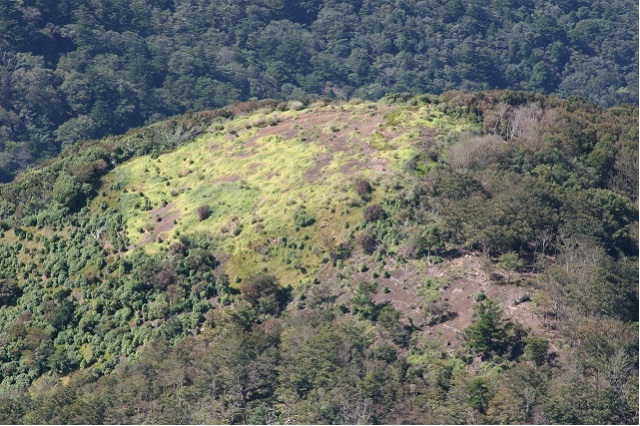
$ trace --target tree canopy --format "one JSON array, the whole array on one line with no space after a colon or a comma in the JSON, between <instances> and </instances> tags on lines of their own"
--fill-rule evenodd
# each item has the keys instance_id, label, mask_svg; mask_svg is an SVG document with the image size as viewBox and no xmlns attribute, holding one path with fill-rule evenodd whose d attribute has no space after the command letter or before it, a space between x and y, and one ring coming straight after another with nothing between
<instances>
[{"instance_id":1,"label":"tree canopy","mask_svg":"<svg viewBox=\"0 0 640 426\"><path fill-rule=\"evenodd\" d=\"M79 141L122 133L133 127L189 111L221 107L239 100L254 98L303 99L325 97L377 99L389 93L441 93L451 89L474 90L500 88L558 94L563 97L578 96L604 106L638 102L638 8L633 1L485 1L466 3L458 0L346 1L228 1L139 0L126 2L114 0L27 0L3 2L0 8L0 180L10 180L18 170L43 157L49 157Z\"/></svg>"}]
</instances>

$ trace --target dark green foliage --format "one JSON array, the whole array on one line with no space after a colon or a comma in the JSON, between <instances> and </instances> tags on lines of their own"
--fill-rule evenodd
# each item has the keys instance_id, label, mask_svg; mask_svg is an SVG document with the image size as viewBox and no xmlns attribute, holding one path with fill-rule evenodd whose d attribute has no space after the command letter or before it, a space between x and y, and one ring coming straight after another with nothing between
<instances>
[{"instance_id":1,"label":"dark green foliage","mask_svg":"<svg viewBox=\"0 0 640 426\"><path fill-rule=\"evenodd\" d=\"M73 303L65 300L58 304L53 308L48 316L49 323L57 330L62 330L70 326L74 316L75 308Z\"/></svg>"},{"instance_id":2,"label":"dark green foliage","mask_svg":"<svg viewBox=\"0 0 640 426\"><path fill-rule=\"evenodd\" d=\"M8 281L10 280L6 280L0 283L0 304L5 305L11 305L15 304L17 300L22 294L22 289L14 282Z\"/></svg>"},{"instance_id":3,"label":"dark green foliage","mask_svg":"<svg viewBox=\"0 0 640 426\"><path fill-rule=\"evenodd\" d=\"M365 222L375 222L386 218L386 213L383 207L379 204L373 204L366 207L364 211L363 216Z\"/></svg>"},{"instance_id":4,"label":"dark green foliage","mask_svg":"<svg viewBox=\"0 0 640 426\"><path fill-rule=\"evenodd\" d=\"M280 286L275 277L266 274L262 274L250 278L246 283L242 285L240 289L243 296L258 313L263 314L277 315L286 305L289 299L289 290Z\"/></svg>"},{"instance_id":5,"label":"dark green foliage","mask_svg":"<svg viewBox=\"0 0 640 426\"><path fill-rule=\"evenodd\" d=\"M521 349L521 340L523 336L523 332L519 326L503 318L503 312L496 302L490 299L483 299L474 306L473 321L471 325L465 329L464 334L466 346L471 349L474 353L479 354L485 359L494 355L501 355L509 353L509 356L516 356Z\"/></svg>"},{"instance_id":6,"label":"dark green foliage","mask_svg":"<svg viewBox=\"0 0 640 426\"><path fill-rule=\"evenodd\" d=\"M466 198L475 193L482 193L484 189L480 183L474 178L466 174L454 173L448 176L442 176L442 181L438 186L438 193L447 198L453 200L460 200Z\"/></svg>"},{"instance_id":7,"label":"dark green foliage","mask_svg":"<svg viewBox=\"0 0 640 426\"><path fill-rule=\"evenodd\" d=\"M637 27L637 5L626 0L611 4L597 0L557 5L552 2L492 2L469 5L450 0L436 6L413 0L398 2L384 0L370 4L347 2L239 1L230 6L224 2L184 4L173 1L142 0L134 2L76 0L72 2L35 1L25 4L5 3L0 11L0 49L4 52L0 64L0 178L7 181L27 165L84 140L122 133L133 127L187 111L217 108L254 97L307 101L314 98L379 98L389 94L387 102L405 101L415 92L441 93L454 88L469 90L506 88L581 97L606 106L638 102ZM180 133L170 132L164 138L180 137Z\"/></svg>"},{"instance_id":8,"label":"dark green foliage","mask_svg":"<svg viewBox=\"0 0 640 426\"><path fill-rule=\"evenodd\" d=\"M519 258L518 254L514 252L508 252L503 254L498 258L500 267L507 271L508 278L507 279L507 283L511 283L511 277L512 273L517 271L521 266L522 268L523 262Z\"/></svg>"},{"instance_id":9,"label":"dark green foliage","mask_svg":"<svg viewBox=\"0 0 640 426\"><path fill-rule=\"evenodd\" d=\"M486 410L487 406L490 399L491 398L490 391L487 381L485 379L476 377L477 378L473 378L469 384L469 396L468 403L473 409L477 410L483 414Z\"/></svg>"},{"instance_id":10,"label":"dark green foliage","mask_svg":"<svg viewBox=\"0 0 640 426\"><path fill-rule=\"evenodd\" d=\"M369 182L365 179L361 178L354 179L353 185L356 192L361 198L365 200L369 198L369 196L373 190Z\"/></svg>"},{"instance_id":11,"label":"dark green foliage","mask_svg":"<svg viewBox=\"0 0 640 426\"><path fill-rule=\"evenodd\" d=\"M377 245L377 241L372 231L368 230L364 231L356 237L356 242L363 250L367 254L372 254L375 250Z\"/></svg>"},{"instance_id":12,"label":"dark green foliage","mask_svg":"<svg viewBox=\"0 0 640 426\"><path fill-rule=\"evenodd\" d=\"M197 212L198 214L198 220L201 221L206 220L211 214L211 209L209 205L204 205L200 207L199 207Z\"/></svg>"},{"instance_id":13,"label":"dark green foliage","mask_svg":"<svg viewBox=\"0 0 640 426\"><path fill-rule=\"evenodd\" d=\"M532 361L539 366L543 364L546 360L547 351L549 342L545 339L537 337L530 337L525 340L524 357Z\"/></svg>"},{"instance_id":14,"label":"dark green foliage","mask_svg":"<svg viewBox=\"0 0 640 426\"><path fill-rule=\"evenodd\" d=\"M314 224L316 219L311 215L304 208L300 208L295 212L294 217L294 222L297 227L305 227L310 226Z\"/></svg>"}]
</instances>

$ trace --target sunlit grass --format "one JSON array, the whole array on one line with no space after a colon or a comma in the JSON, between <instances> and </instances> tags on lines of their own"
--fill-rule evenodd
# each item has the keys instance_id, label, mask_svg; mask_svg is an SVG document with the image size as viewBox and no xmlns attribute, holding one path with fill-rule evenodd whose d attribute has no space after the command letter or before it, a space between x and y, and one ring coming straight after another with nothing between
<instances>
[{"instance_id":1,"label":"sunlit grass","mask_svg":"<svg viewBox=\"0 0 640 426\"><path fill-rule=\"evenodd\" d=\"M353 181L358 175L377 183L389 178L391 173L404 173L406 163L420 151L418 147L423 129L438 129L438 133L454 133L472 129L473 123L453 119L430 107L391 106L360 102L324 106L320 102L305 110L267 113L263 111L216 125L191 144L162 155L138 157L119 167L105 179L105 188L116 187L125 189L108 191L93 201L93 209L99 201L118 208L123 216L130 245L154 254L184 235L206 233L215 238L217 249L227 260L224 266L233 282L238 282L253 274L265 271L275 274L284 285L307 281L322 263L323 258L340 243L351 239L353 230L362 220L362 211L367 204L353 190ZM387 195L388 185L378 185L369 202L381 202ZM315 221L303 227L296 225L296 214L302 210ZM197 209L207 205L211 214L201 221ZM163 215L174 222L164 225L163 232L156 232ZM361 130L375 125L364 137Z\"/></svg>"}]
</instances>

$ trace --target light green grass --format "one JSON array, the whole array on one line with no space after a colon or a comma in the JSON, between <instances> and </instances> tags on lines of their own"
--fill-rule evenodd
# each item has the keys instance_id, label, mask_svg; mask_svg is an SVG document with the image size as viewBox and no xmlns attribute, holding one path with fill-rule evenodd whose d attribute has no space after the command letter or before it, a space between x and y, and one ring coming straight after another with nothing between
<instances>
[{"instance_id":1,"label":"light green grass","mask_svg":"<svg viewBox=\"0 0 640 426\"><path fill-rule=\"evenodd\" d=\"M118 183L125 191L110 191L94 200L92 208L104 201L122 211L130 244L150 253L157 252L183 235L207 233L213 237L220 254L227 258L225 268L232 280L241 279L265 270L276 275L283 284L295 284L309 279L334 247L350 238L350 230L361 221L365 204L353 190L352 183L356 175L379 182L403 172L405 163L419 152L416 146L423 128L442 128L444 132L461 132L472 128L473 123L456 121L429 107L383 106L367 102L324 106L318 104L304 111L260 112L215 126L191 144L163 155L138 157L120 166L106 178L104 189ZM362 137L359 131L345 125L348 118L361 122L385 115L382 122L370 137ZM160 243L154 230L159 212L176 220L162 236ZM295 213L302 208L316 220L312 225L296 229ZM296 135L286 139L273 125L293 124ZM333 146L332 141L337 132L349 132L349 143ZM198 207L210 206L211 216L201 222L198 217ZM386 162L385 170L366 166L374 157ZM378 185L372 203L385 199L384 185ZM321 120L312 125L303 124L306 119ZM146 198L152 211L143 210ZM271 135L258 137L267 130ZM322 119L313 113L323 112ZM396 137L384 136L391 131ZM323 158L324 163L319 165L318 158Z\"/></svg>"}]
</instances>

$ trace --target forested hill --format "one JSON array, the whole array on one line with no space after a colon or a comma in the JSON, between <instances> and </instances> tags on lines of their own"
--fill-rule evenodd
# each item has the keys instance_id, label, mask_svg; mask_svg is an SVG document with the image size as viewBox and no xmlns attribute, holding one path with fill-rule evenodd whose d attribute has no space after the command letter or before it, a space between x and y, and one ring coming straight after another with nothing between
<instances>
[{"instance_id":1,"label":"forested hill","mask_svg":"<svg viewBox=\"0 0 640 426\"><path fill-rule=\"evenodd\" d=\"M563 96L577 95L604 106L625 103L638 104L638 6L634 0L535 1L531 0L487 0L468 2L460 0L324 0L235 0L9 0L0 2L0 180L10 180L17 170L42 157L56 154L61 147L83 140L121 133L133 127L190 110L219 107L250 98L306 99L318 96L375 99L392 92L437 93L452 89L473 90L492 88L526 89Z\"/></svg>"},{"instance_id":2,"label":"forested hill","mask_svg":"<svg viewBox=\"0 0 640 426\"><path fill-rule=\"evenodd\" d=\"M638 424L638 108L630 105L601 108L577 99L563 100L534 93L491 91L472 94L451 91L442 95L388 96L375 103L359 100L311 103L264 100L184 115L90 143L82 143L0 187L0 424L117 424L283 424L506 424Z\"/></svg>"}]
</instances>

